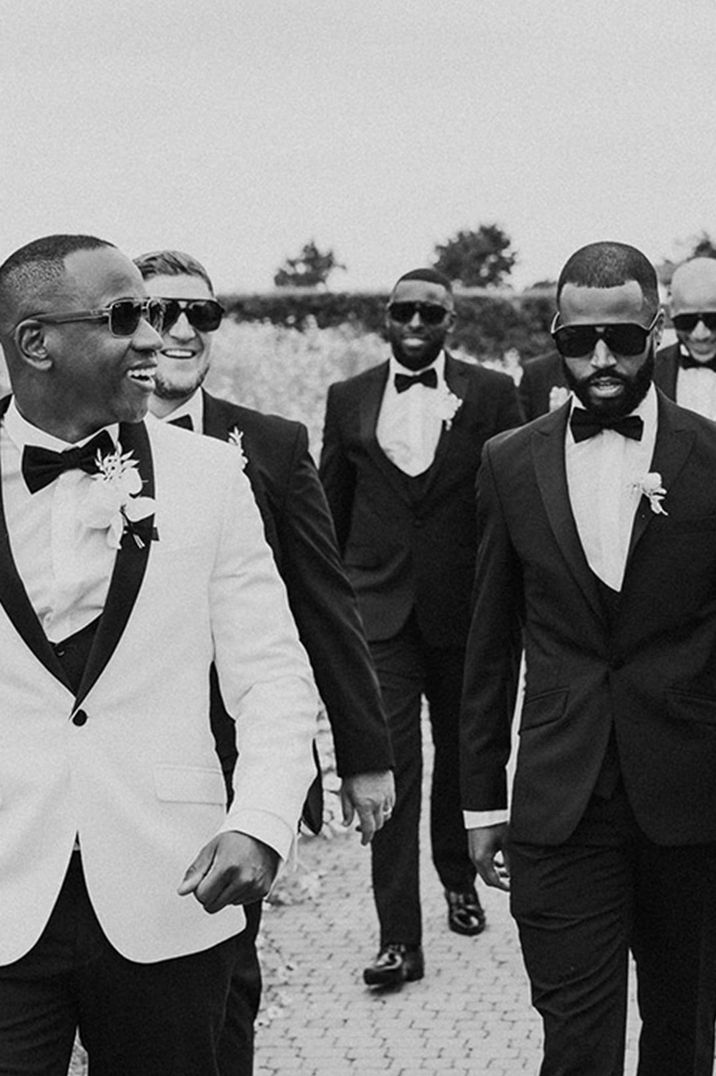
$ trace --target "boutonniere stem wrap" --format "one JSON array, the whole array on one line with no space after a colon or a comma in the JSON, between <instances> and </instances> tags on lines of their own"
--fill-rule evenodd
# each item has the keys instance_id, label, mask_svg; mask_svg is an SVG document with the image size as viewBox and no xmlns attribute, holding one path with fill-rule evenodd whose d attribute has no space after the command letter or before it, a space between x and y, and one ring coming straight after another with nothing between
<instances>
[{"instance_id":1,"label":"boutonniere stem wrap","mask_svg":"<svg viewBox=\"0 0 716 1076\"><path fill-rule=\"evenodd\" d=\"M452 428L453 421L463 402L461 398L456 395L443 382L438 389L438 413L448 431Z\"/></svg>"},{"instance_id":2,"label":"boutonniere stem wrap","mask_svg":"<svg viewBox=\"0 0 716 1076\"><path fill-rule=\"evenodd\" d=\"M641 480L633 484L633 487L642 495L647 498L652 512L656 514L668 515L668 513L662 504L662 502L667 492L662 483L662 479L660 473L656 472L650 472Z\"/></svg>"},{"instance_id":3,"label":"boutonniere stem wrap","mask_svg":"<svg viewBox=\"0 0 716 1076\"><path fill-rule=\"evenodd\" d=\"M136 461L131 452L123 453L119 442L116 451L103 456L98 452L96 460L97 473L90 476L92 480L82 507L82 521L90 528L105 530L108 545L114 549L119 549L125 534L129 534L140 549L146 544L140 533L139 521L151 516L155 509L155 501L151 498L140 495L143 485ZM149 538L157 536L153 534Z\"/></svg>"}]
</instances>

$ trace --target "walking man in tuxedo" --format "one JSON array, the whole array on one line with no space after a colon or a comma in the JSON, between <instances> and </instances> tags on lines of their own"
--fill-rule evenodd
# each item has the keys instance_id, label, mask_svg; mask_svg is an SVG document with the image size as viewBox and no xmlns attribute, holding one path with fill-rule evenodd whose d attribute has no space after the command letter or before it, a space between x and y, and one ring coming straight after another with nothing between
<instances>
[{"instance_id":1,"label":"walking man in tuxedo","mask_svg":"<svg viewBox=\"0 0 716 1076\"><path fill-rule=\"evenodd\" d=\"M390 741L376 678L353 592L341 564L330 514L318 475L309 453L307 431L304 425L213 397L201 387L210 365L212 334L220 325L222 311L205 268L193 256L169 249L143 255L135 260L150 295L161 298L165 308L165 322L150 410L160 418L225 441L239 441L249 479L263 519L266 534L287 589L289 603L324 702L334 738L344 822L348 826L356 815L364 844L369 843L393 808L394 794ZM249 928L237 938L237 958L221 1051L222 1069L229 1076L246 1076L252 1072L254 1022L260 1001L261 979L255 943L262 905L257 902L249 909ZM222 764L230 773L235 765L236 749L220 695L214 683L211 719Z\"/></svg>"},{"instance_id":2,"label":"walking man in tuxedo","mask_svg":"<svg viewBox=\"0 0 716 1076\"><path fill-rule=\"evenodd\" d=\"M486 919L473 884L475 877L461 820L458 781L458 714L476 542L474 483L485 439L521 422L513 382L505 375L455 360L443 348L454 318L454 301L449 279L432 269L417 269L406 274L396 283L387 306L386 328L393 354L390 360L329 389L320 472L334 518L339 544L358 598L386 708L396 762L396 805L392 818L372 842L372 880L380 927L380 947L376 959L363 972L368 985L388 985L421 978L424 973L418 867L418 848L422 763L420 715L422 695L428 699L435 752L431 799L432 856L446 894L449 928L466 936L481 933Z\"/></svg>"},{"instance_id":3,"label":"walking man in tuxedo","mask_svg":"<svg viewBox=\"0 0 716 1076\"><path fill-rule=\"evenodd\" d=\"M235 950L233 938L245 927L244 905L263 898L289 850L312 769L310 747L315 728L316 693L248 483L231 448L143 421L154 384L162 306L148 299L138 269L113 245L89 236L49 236L19 249L0 266L0 334L14 394L4 402L0 438L0 636L4 706L0 711L2 826L0 841L0 1071L64 1075L78 1026L94 1073L104 1076L218 1075L217 1052ZM230 812L209 726L209 668L213 660L241 745Z\"/></svg>"},{"instance_id":4,"label":"walking man in tuxedo","mask_svg":"<svg viewBox=\"0 0 716 1076\"><path fill-rule=\"evenodd\" d=\"M510 890L533 999L545 1025L542 1076L612 1076L623 1071L629 949L635 957L642 1022L638 1076L705 1076L712 1073L716 1003L715 853L716 849L716 484L716 425L672 403L652 386L654 355L661 328L656 273L642 253L622 243L604 242L583 247L568 260L560 276L553 336L574 395L561 409L487 444L477 485L482 536L476 566L475 608L468 645L461 741L462 789L473 860L486 883ZM527 675L508 833L506 775L521 628L525 636Z\"/></svg>"},{"instance_id":5,"label":"walking man in tuxedo","mask_svg":"<svg viewBox=\"0 0 716 1076\"><path fill-rule=\"evenodd\" d=\"M678 342L662 349L656 355L655 383L667 395L681 405L716 420L716 259L700 257L689 260L676 268L672 278L670 292L670 311Z\"/></svg>"}]
</instances>

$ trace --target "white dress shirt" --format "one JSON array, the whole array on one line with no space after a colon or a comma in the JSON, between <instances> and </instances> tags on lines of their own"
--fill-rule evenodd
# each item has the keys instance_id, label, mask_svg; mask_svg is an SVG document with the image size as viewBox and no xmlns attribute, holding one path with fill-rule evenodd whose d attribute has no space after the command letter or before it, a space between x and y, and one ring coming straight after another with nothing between
<instances>
[{"instance_id":1,"label":"white dress shirt","mask_svg":"<svg viewBox=\"0 0 716 1076\"><path fill-rule=\"evenodd\" d=\"M442 351L435 361L420 370L411 370L403 366L392 355L389 361L388 375L376 429L376 438L385 455L402 471L412 477L424 473L431 465L434 459L444 419L440 412L440 403L448 389L445 380L445 355ZM417 383L399 394L395 386L396 372L414 377L430 368L435 368L438 383L436 389Z\"/></svg>"},{"instance_id":2,"label":"white dress shirt","mask_svg":"<svg viewBox=\"0 0 716 1076\"><path fill-rule=\"evenodd\" d=\"M708 367L690 367L686 369L678 367L676 381L676 402L680 405L712 420L716 420L716 373ZM679 349L679 354L683 356L687 353L682 344Z\"/></svg>"},{"instance_id":3,"label":"white dress shirt","mask_svg":"<svg viewBox=\"0 0 716 1076\"><path fill-rule=\"evenodd\" d=\"M76 447L35 427L22 417L13 399L8 406L0 431L0 451L2 463L2 489L9 540L14 561L34 609L49 640L56 643L75 633L96 618L104 607L116 551L108 545L106 531L87 527L80 520L80 507L92 483L91 476L80 470L67 471L35 494L29 492L21 472L22 453L25 445L35 445L57 452ZM118 425L114 424L106 429L116 444L118 436ZM92 438L88 437L77 443L81 445Z\"/></svg>"},{"instance_id":4,"label":"white dress shirt","mask_svg":"<svg viewBox=\"0 0 716 1076\"><path fill-rule=\"evenodd\" d=\"M191 419L194 432L203 433L204 411L204 400L201 390L197 389L188 399L184 401L173 411L158 419L158 421L171 422L179 418L188 417Z\"/></svg>"},{"instance_id":5,"label":"white dress shirt","mask_svg":"<svg viewBox=\"0 0 716 1076\"><path fill-rule=\"evenodd\" d=\"M655 389L652 384L641 404L631 413L642 418L644 425L641 441L629 439L613 430L606 429L594 436L576 444L568 421L565 436L565 460L568 494L578 533L589 567L605 583L617 592L621 589L636 510L642 495L637 485L650 473L657 432L658 403ZM508 811L502 809L493 811L463 812L466 829L479 828L508 822ZM573 399L572 410L583 405Z\"/></svg>"}]
</instances>

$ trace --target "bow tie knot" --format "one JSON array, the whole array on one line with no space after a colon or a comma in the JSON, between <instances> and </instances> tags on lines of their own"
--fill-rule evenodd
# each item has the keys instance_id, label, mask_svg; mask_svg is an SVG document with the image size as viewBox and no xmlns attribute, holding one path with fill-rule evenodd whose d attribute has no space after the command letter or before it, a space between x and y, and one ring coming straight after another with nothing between
<instances>
[{"instance_id":1,"label":"bow tie knot","mask_svg":"<svg viewBox=\"0 0 716 1076\"><path fill-rule=\"evenodd\" d=\"M634 415L628 415L621 418L615 419L600 415L590 411L579 409L574 409L570 419L570 427L576 443L589 439L606 429L611 429L627 438L635 440L641 440L643 431L643 421L641 417Z\"/></svg>"},{"instance_id":2,"label":"bow tie knot","mask_svg":"<svg viewBox=\"0 0 716 1076\"><path fill-rule=\"evenodd\" d=\"M430 388L438 388L437 372L433 366L416 375L409 375L396 372L394 380L396 391L402 393L414 385L421 384Z\"/></svg>"},{"instance_id":3,"label":"bow tie knot","mask_svg":"<svg viewBox=\"0 0 716 1076\"><path fill-rule=\"evenodd\" d=\"M186 414L175 418L166 420L168 424L191 431L194 430L193 421L190 415Z\"/></svg>"},{"instance_id":4,"label":"bow tie knot","mask_svg":"<svg viewBox=\"0 0 716 1076\"><path fill-rule=\"evenodd\" d=\"M694 359L690 353L687 351L681 353L679 357L680 366L684 369L705 369L716 373L716 357L710 359L702 362Z\"/></svg>"},{"instance_id":5,"label":"bow tie knot","mask_svg":"<svg viewBox=\"0 0 716 1076\"><path fill-rule=\"evenodd\" d=\"M23 450L21 466L22 474L28 489L33 494L48 485L66 471L79 469L89 474L97 473L97 453L103 456L113 452L115 447L111 437L107 431L103 429L84 445L57 452L34 445L26 445Z\"/></svg>"}]
</instances>

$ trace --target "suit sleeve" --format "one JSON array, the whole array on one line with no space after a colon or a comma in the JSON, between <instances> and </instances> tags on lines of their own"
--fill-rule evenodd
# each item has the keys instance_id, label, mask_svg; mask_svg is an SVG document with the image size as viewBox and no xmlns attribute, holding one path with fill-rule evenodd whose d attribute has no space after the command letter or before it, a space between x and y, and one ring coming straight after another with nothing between
<instances>
[{"instance_id":1,"label":"suit sleeve","mask_svg":"<svg viewBox=\"0 0 716 1076\"><path fill-rule=\"evenodd\" d=\"M309 655L318 688L325 705L335 744L338 774L344 776L386 770L393 765L387 724L353 589L344 571L338 551L330 511L315 467L309 453L306 427L300 426L295 440L286 495L277 521L283 575L300 638Z\"/></svg>"},{"instance_id":2,"label":"suit sleeve","mask_svg":"<svg viewBox=\"0 0 716 1076\"><path fill-rule=\"evenodd\" d=\"M338 404L336 386L331 386L328 394L319 473L331 513L340 552L344 554L350 530L356 483L355 470L345 450L338 417Z\"/></svg>"},{"instance_id":3,"label":"suit sleeve","mask_svg":"<svg viewBox=\"0 0 716 1076\"><path fill-rule=\"evenodd\" d=\"M262 523L250 486L237 461L231 460L232 483L227 487L222 532L210 584L210 610L215 662L223 701L235 721L239 757L234 776L234 800L222 830L240 830L264 841L285 858L292 842L306 791L313 777L312 744L315 733L318 700L307 656L299 641L284 589L264 536Z\"/></svg>"},{"instance_id":4,"label":"suit sleeve","mask_svg":"<svg viewBox=\"0 0 716 1076\"><path fill-rule=\"evenodd\" d=\"M522 575L520 563L509 537L494 475L489 442L484 451L477 486L477 507L480 538L476 566L473 618L467 644L463 695L460 724L461 785L464 811L488 811L505 809L507 805L506 766L510 755L512 722L518 683L521 649L521 624L523 617Z\"/></svg>"}]
</instances>

